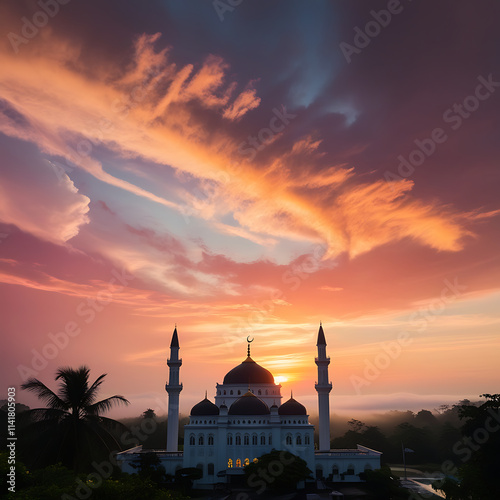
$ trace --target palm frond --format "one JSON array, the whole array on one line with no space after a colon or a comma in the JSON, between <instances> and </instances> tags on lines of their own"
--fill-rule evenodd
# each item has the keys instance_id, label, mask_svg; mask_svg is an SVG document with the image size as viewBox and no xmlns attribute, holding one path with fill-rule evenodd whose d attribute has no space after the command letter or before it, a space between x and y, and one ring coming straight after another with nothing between
<instances>
[{"instance_id":1,"label":"palm frond","mask_svg":"<svg viewBox=\"0 0 500 500\"><path fill-rule=\"evenodd\" d=\"M21 385L21 389L26 390L32 392L36 394L38 398L47 403L48 406L54 409L67 410L68 406L66 402L62 399L44 384L39 380L31 377L28 381Z\"/></svg>"},{"instance_id":2,"label":"palm frond","mask_svg":"<svg viewBox=\"0 0 500 500\"><path fill-rule=\"evenodd\" d=\"M98 377L87 391L85 398L85 400L83 406L87 406L92 405L95 401L97 397L97 395L98 389L103 382L105 377L107 376L107 374L103 374Z\"/></svg>"},{"instance_id":3,"label":"palm frond","mask_svg":"<svg viewBox=\"0 0 500 500\"><path fill-rule=\"evenodd\" d=\"M37 409L31 409L24 412L27 418L34 422L41 422L39 421L48 422L58 422L67 417L70 414L65 410L50 408L39 408Z\"/></svg>"},{"instance_id":4,"label":"palm frond","mask_svg":"<svg viewBox=\"0 0 500 500\"><path fill-rule=\"evenodd\" d=\"M71 408L73 413L80 416L84 410L88 389L88 382L90 369L84 365L76 369L69 367L63 367L59 369L56 374L56 380L61 380L59 391L61 396L67 403L69 408Z\"/></svg>"},{"instance_id":5,"label":"palm frond","mask_svg":"<svg viewBox=\"0 0 500 500\"><path fill-rule=\"evenodd\" d=\"M85 412L90 415L98 415L101 413L108 411L115 405L123 404L127 405L131 403L127 399L120 395L115 395L95 403L85 408Z\"/></svg>"}]
</instances>

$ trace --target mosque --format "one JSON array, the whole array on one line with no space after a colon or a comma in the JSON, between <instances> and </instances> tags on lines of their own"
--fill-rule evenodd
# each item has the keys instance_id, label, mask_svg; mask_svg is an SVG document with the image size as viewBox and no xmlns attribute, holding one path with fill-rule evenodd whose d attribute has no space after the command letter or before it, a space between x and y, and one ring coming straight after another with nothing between
<instances>
[{"instance_id":1,"label":"mosque","mask_svg":"<svg viewBox=\"0 0 500 500\"><path fill-rule=\"evenodd\" d=\"M244 475L244 466L275 449L287 451L303 459L317 479L328 478L336 482L361 482L360 473L380 468L380 452L358 445L356 449L330 449L330 420L329 395L333 385L328 380L328 366L331 360L326 354L326 341L323 329L320 324L317 340L318 356L314 359L318 369L318 380L314 387L318 394L319 424L319 444L314 446L314 426L310 423L306 407L292 397L282 404L281 385L276 383L272 374L253 360L250 355L250 341L247 337L248 347L246 359L226 374L222 384L216 384L215 403L206 397L191 409L189 420L184 429L184 451L178 451L179 409L179 396L183 387L180 381L180 368L183 360L179 358L179 341L176 327L170 345L170 358L166 361L169 368L169 380L165 387L169 397L168 405L167 450L155 451L169 475L180 469L196 467L202 471L202 477L193 484L198 488L211 488L217 483L230 483L232 476ZM137 460L143 452L141 445L117 454L117 460L124 472L137 472L130 463Z\"/></svg>"}]
</instances>

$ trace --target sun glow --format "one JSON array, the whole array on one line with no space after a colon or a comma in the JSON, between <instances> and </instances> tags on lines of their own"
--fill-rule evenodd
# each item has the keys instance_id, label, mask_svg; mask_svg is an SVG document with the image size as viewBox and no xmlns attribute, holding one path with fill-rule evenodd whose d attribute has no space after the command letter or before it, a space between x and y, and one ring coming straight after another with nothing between
<instances>
[{"instance_id":1,"label":"sun glow","mask_svg":"<svg viewBox=\"0 0 500 500\"><path fill-rule=\"evenodd\" d=\"M288 381L288 377L284 376L275 376L274 379L276 384L280 384Z\"/></svg>"}]
</instances>

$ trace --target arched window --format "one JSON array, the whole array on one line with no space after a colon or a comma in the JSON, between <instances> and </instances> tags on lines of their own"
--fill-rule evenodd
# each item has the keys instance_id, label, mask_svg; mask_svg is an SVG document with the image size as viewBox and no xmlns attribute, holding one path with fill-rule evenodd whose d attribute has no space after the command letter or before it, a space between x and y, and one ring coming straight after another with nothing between
<instances>
[{"instance_id":1,"label":"arched window","mask_svg":"<svg viewBox=\"0 0 500 500\"><path fill-rule=\"evenodd\" d=\"M337 465L335 464L332 469L332 475L339 475L339 469Z\"/></svg>"},{"instance_id":2,"label":"arched window","mask_svg":"<svg viewBox=\"0 0 500 500\"><path fill-rule=\"evenodd\" d=\"M204 439L203 435L200 435L198 439L198 445L204 445Z\"/></svg>"},{"instance_id":3,"label":"arched window","mask_svg":"<svg viewBox=\"0 0 500 500\"><path fill-rule=\"evenodd\" d=\"M269 434L268 439L268 444L271 445L272 445L272 436L273 435Z\"/></svg>"},{"instance_id":4,"label":"arched window","mask_svg":"<svg viewBox=\"0 0 500 500\"><path fill-rule=\"evenodd\" d=\"M189 444L193 446L194 444L195 446L195 439L194 435L191 435L190 437Z\"/></svg>"},{"instance_id":5,"label":"arched window","mask_svg":"<svg viewBox=\"0 0 500 500\"><path fill-rule=\"evenodd\" d=\"M228 434L227 439L227 445L232 445L233 443L233 438L232 434Z\"/></svg>"},{"instance_id":6,"label":"arched window","mask_svg":"<svg viewBox=\"0 0 500 500\"><path fill-rule=\"evenodd\" d=\"M238 395L241 395L241 390L238 390Z\"/></svg>"},{"instance_id":7,"label":"arched window","mask_svg":"<svg viewBox=\"0 0 500 500\"><path fill-rule=\"evenodd\" d=\"M225 389L223 393L224 393L225 396L226 394L226 390Z\"/></svg>"},{"instance_id":8,"label":"arched window","mask_svg":"<svg viewBox=\"0 0 500 500\"><path fill-rule=\"evenodd\" d=\"M257 445L258 443L258 438L256 434L255 434L253 435L252 436L252 445Z\"/></svg>"},{"instance_id":9,"label":"arched window","mask_svg":"<svg viewBox=\"0 0 500 500\"><path fill-rule=\"evenodd\" d=\"M258 463L258 459L256 458L254 458L253 461L253 463Z\"/></svg>"},{"instance_id":10,"label":"arched window","mask_svg":"<svg viewBox=\"0 0 500 500\"><path fill-rule=\"evenodd\" d=\"M353 475L355 474L354 470L354 466L351 464L349 464L346 472L347 475Z\"/></svg>"},{"instance_id":11,"label":"arched window","mask_svg":"<svg viewBox=\"0 0 500 500\"><path fill-rule=\"evenodd\" d=\"M265 435L262 434L260 438L260 443L261 445L265 445Z\"/></svg>"},{"instance_id":12,"label":"arched window","mask_svg":"<svg viewBox=\"0 0 500 500\"><path fill-rule=\"evenodd\" d=\"M249 464L250 462L248 458L245 458L244 462L244 466L250 465Z\"/></svg>"},{"instance_id":13,"label":"arched window","mask_svg":"<svg viewBox=\"0 0 500 500\"><path fill-rule=\"evenodd\" d=\"M213 435L209 435L208 440L208 445L213 445L214 443L214 437Z\"/></svg>"},{"instance_id":14,"label":"arched window","mask_svg":"<svg viewBox=\"0 0 500 500\"><path fill-rule=\"evenodd\" d=\"M305 437L305 444L308 445L310 444L310 438L308 434L306 434Z\"/></svg>"},{"instance_id":15,"label":"arched window","mask_svg":"<svg viewBox=\"0 0 500 500\"><path fill-rule=\"evenodd\" d=\"M249 445L249 436L250 435L246 434L244 436L244 445Z\"/></svg>"},{"instance_id":16,"label":"arched window","mask_svg":"<svg viewBox=\"0 0 500 500\"><path fill-rule=\"evenodd\" d=\"M241 467L241 460L238 458L236 461L236 467Z\"/></svg>"},{"instance_id":17,"label":"arched window","mask_svg":"<svg viewBox=\"0 0 500 500\"><path fill-rule=\"evenodd\" d=\"M233 390L230 390L230 395L233 395Z\"/></svg>"},{"instance_id":18,"label":"arched window","mask_svg":"<svg viewBox=\"0 0 500 500\"><path fill-rule=\"evenodd\" d=\"M241 436L238 434L237 433L235 440L235 444L237 445L241 445Z\"/></svg>"},{"instance_id":19,"label":"arched window","mask_svg":"<svg viewBox=\"0 0 500 500\"><path fill-rule=\"evenodd\" d=\"M300 435L297 435L296 439L296 443L297 445L301 445L302 444L302 440Z\"/></svg>"},{"instance_id":20,"label":"arched window","mask_svg":"<svg viewBox=\"0 0 500 500\"><path fill-rule=\"evenodd\" d=\"M261 391L260 388L258 391L258 395L261 395Z\"/></svg>"},{"instance_id":21,"label":"arched window","mask_svg":"<svg viewBox=\"0 0 500 500\"><path fill-rule=\"evenodd\" d=\"M286 445L292 445L292 438L290 434L289 433L286 437Z\"/></svg>"},{"instance_id":22,"label":"arched window","mask_svg":"<svg viewBox=\"0 0 500 500\"><path fill-rule=\"evenodd\" d=\"M228 460L228 468L232 468L233 466L233 461L230 457Z\"/></svg>"},{"instance_id":23,"label":"arched window","mask_svg":"<svg viewBox=\"0 0 500 500\"><path fill-rule=\"evenodd\" d=\"M213 463L209 463L207 469L207 473L209 476L213 476L214 474L214 465Z\"/></svg>"}]
</instances>

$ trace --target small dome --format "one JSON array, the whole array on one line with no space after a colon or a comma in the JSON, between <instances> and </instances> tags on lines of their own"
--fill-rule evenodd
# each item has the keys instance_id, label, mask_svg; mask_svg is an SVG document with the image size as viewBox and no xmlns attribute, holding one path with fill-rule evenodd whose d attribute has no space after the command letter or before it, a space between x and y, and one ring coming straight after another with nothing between
<instances>
[{"instance_id":1,"label":"small dome","mask_svg":"<svg viewBox=\"0 0 500 500\"><path fill-rule=\"evenodd\" d=\"M292 397L280 406L278 410L279 415L307 415L307 411L306 408Z\"/></svg>"},{"instance_id":2,"label":"small dome","mask_svg":"<svg viewBox=\"0 0 500 500\"><path fill-rule=\"evenodd\" d=\"M195 405L191 410L190 416L204 416L219 415L219 408L205 397L205 399Z\"/></svg>"},{"instance_id":3,"label":"small dome","mask_svg":"<svg viewBox=\"0 0 500 500\"><path fill-rule=\"evenodd\" d=\"M249 356L242 363L231 370L225 375L223 384L240 384L244 385L255 384L274 384L274 377L269 371L258 364Z\"/></svg>"},{"instance_id":4,"label":"small dome","mask_svg":"<svg viewBox=\"0 0 500 500\"><path fill-rule=\"evenodd\" d=\"M271 413L266 403L254 395L252 392L248 391L247 393L242 396L231 405L229 409L229 415L267 415Z\"/></svg>"}]
</instances>

